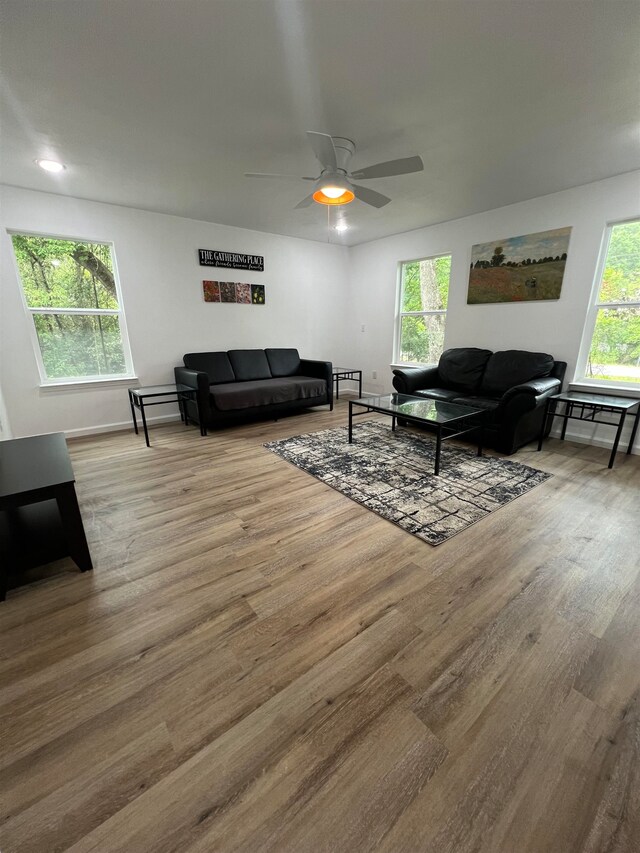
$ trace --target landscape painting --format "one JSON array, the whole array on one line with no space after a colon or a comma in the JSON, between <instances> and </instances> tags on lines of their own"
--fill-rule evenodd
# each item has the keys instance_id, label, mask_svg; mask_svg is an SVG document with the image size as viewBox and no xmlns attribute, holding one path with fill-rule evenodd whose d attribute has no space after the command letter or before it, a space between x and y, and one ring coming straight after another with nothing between
<instances>
[{"instance_id":1,"label":"landscape painting","mask_svg":"<svg viewBox=\"0 0 640 853\"><path fill-rule=\"evenodd\" d=\"M467 304L478 304L548 300L559 300L567 257L571 226L522 236L497 240L487 243L474 245L472 249Z\"/></svg>"}]
</instances>

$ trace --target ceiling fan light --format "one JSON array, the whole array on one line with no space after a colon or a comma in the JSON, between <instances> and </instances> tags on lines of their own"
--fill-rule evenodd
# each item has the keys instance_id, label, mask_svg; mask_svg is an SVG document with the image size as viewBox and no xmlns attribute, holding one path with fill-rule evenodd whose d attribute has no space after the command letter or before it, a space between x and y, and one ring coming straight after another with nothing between
<instances>
[{"instance_id":1,"label":"ceiling fan light","mask_svg":"<svg viewBox=\"0 0 640 853\"><path fill-rule=\"evenodd\" d=\"M349 203L353 201L355 197L354 193L350 189L340 188L340 195L336 196L332 196L325 192L326 189L338 189L331 187L324 187L317 190L313 193L313 199L318 203L326 205L340 205Z\"/></svg>"},{"instance_id":2,"label":"ceiling fan light","mask_svg":"<svg viewBox=\"0 0 640 853\"><path fill-rule=\"evenodd\" d=\"M337 198L343 194L346 190L344 186L331 185L327 185L322 187L322 192L330 198Z\"/></svg>"}]
</instances>

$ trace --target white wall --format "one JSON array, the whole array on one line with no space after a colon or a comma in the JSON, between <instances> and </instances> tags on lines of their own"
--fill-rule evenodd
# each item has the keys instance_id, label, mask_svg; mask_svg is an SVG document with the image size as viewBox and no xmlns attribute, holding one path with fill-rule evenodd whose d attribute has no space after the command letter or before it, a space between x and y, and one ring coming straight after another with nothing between
<instances>
[{"instance_id":1,"label":"white wall","mask_svg":"<svg viewBox=\"0 0 640 853\"><path fill-rule=\"evenodd\" d=\"M3 186L1 197L1 242L0 379L14 437L53 431L81 431L130 423L126 386L56 390L41 388L29 332L30 319L24 313L7 229L114 242L135 371L141 384L173 382L173 366L181 363L184 352L277 346L297 346L303 357L328 359L337 362L345 358L342 303L347 285L347 249L341 246L267 234L115 206ZM266 306L204 303L201 280L210 278L266 284ZM197 249L210 248L264 255L265 272L249 272L199 267ZM155 413L172 411L162 406Z\"/></svg>"},{"instance_id":2,"label":"white wall","mask_svg":"<svg viewBox=\"0 0 640 853\"><path fill-rule=\"evenodd\" d=\"M384 393L391 389L394 323L399 262L439 254L452 253L452 265L445 347L474 346L495 350L518 349L548 352L568 364L566 382L572 381L606 223L640 216L640 172L635 172L484 213L402 234L354 247L350 252L350 286L347 313L352 323L350 363L366 368L365 388ZM471 245L572 225L568 257L560 299L556 301L483 305L466 305ZM568 436L588 438L606 445L615 433L610 427L588 428L570 421Z\"/></svg>"},{"instance_id":3,"label":"white wall","mask_svg":"<svg viewBox=\"0 0 640 853\"><path fill-rule=\"evenodd\" d=\"M390 390L398 262L447 252L453 255L449 308L445 345L546 351L568 362L567 382L572 379L606 223L640 215L640 171L499 209L357 246L352 249L7 187L2 189L1 234L0 382L13 436L60 430L70 431L128 424L129 416L125 387L56 391L41 389L29 334L29 321L23 312L7 228L114 242L135 368L142 385L172 381L172 369L185 351L272 346L297 346L304 356L331 359L334 363L364 369L365 390L381 393ZM573 227L561 297L558 301L468 306L465 301L472 244L566 226ZM201 279L213 277L266 284L266 307L204 304ZM265 255L265 273L220 272L198 266L197 248L214 248ZM569 435L608 444L613 430L570 423Z\"/></svg>"}]
</instances>

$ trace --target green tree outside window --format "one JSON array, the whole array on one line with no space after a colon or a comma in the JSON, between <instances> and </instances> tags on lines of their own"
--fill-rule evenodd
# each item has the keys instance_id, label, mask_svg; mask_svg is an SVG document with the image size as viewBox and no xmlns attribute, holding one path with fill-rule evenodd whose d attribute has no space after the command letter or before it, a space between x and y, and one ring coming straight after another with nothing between
<instances>
[{"instance_id":1,"label":"green tree outside window","mask_svg":"<svg viewBox=\"0 0 640 853\"><path fill-rule=\"evenodd\" d=\"M596 305L596 319L585 374L588 379L625 383L640 383L640 221L616 224L612 228Z\"/></svg>"},{"instance_id":2,"label":"green tree outside window","mask_svg":"<svg viewBox=\"0 0 640 853\"><path fill-rule=\"evenodd\" d=\"M401 269L401 305L399 325L399 344L397 359L400 362L434 364L438 361L443 349L451 265L451 256L442 256L403 263Z\"/></svg>"},{"instance_id":3,"label":"green tree outside window","mask_svg":"<svg viewBox=\"0 0 640 853\"><path fill-rule=\"evenodd\" d=\"M123 343L121 315L111 250L109 244L66 240L50 237L13 234L12 242L26 303L33 320L46 380L73 379L123 375L128 373Z\"/></svg>"}]
</instances>

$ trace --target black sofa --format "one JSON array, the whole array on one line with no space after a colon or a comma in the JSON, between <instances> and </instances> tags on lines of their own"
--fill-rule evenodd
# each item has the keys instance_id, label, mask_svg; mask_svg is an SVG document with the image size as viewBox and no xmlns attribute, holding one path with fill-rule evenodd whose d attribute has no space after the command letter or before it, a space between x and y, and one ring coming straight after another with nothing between
<instances>
[{"instance_id":1,"label":"black sofa","mask_svg":"<svg viewBox=\"0 0 640 853\"><path fill-rule=\"evenodd\" d=\"M197 390L197 402L187 401L186 414L189 420L199 423L203 432L209 427L224 426L234 422L276 417L311 407L328 404L333 409L332 362L301 359L297 349L267 349L233 350L226 352L211 352L189 353L184 355L184 366L174 367L175 381Z\"/></svg>"},{"instance_id":2,"label":"black sofa","mask_svg":"<svg viewBox=\"0 0 640 853\"><path fill-rule=\"evenodd\" d=\"M556 361L550 354L515 350L497 352L476 348L455 348L444 351L437 366L420 368L397 368L393 370L393 386L401 393L471 406L485 410L485 442L508 456L524 445L538 438L542 426L547 398L561 390L566 368L566 362Z\"/></svg>"}]
</instances>

